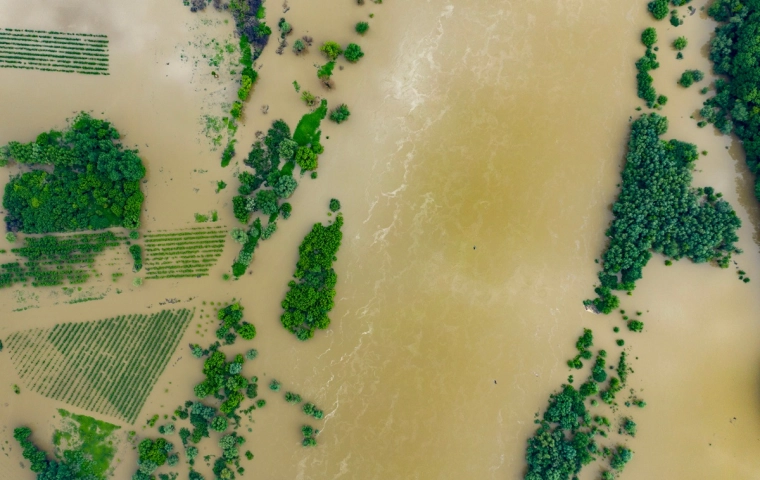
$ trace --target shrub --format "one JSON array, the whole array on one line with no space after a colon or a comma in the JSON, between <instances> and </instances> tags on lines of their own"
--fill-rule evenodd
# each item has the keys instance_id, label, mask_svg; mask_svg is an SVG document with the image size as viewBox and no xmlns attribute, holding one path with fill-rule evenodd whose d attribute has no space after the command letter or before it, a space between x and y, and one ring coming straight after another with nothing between
<instances>
[{"instance_id":1,"label":"shrub","mask_svg":"<svg viewBox=\"0 0 760 480\"><path fill-rule=\"evenodd\" d=\"M361 35L363 35L367 32L369 28L369 24L366 22L358 22L355 26L355 31Z\"/></svg>"},{"instance_id":2,"label":"shrub","mask_svg":"<svg viewBox=\"0 0 760 480\"><path fill-rule=\"evenodd\" d=\"M139 231L133 230L129 232L129 238L133 240L138 240L140 237Z\"/></svg>"},{"instance_id":3,"label":"shrub","mask_svg":"<svg viewBox=\"0 0 760 480\"><path fill-rule=\"evenodd\" d=\"M327 41L318 49L333 63L343 52L343 50L339 44L333 41Z\"/></svg>"},{"instance_id":4,"label":"shrub","mask_svg":"<svg viewBox=\"0 0 760 480\"><path fill-rule=\"evenodd\" d=\"M281 387L281 383L275 379L272 379L269 385L270 390L275 391L275 392L279 391Z\"/></svg>"},{"instance_id":5,"label":"shrub","mask_svg":"<svg viewBox=\"0 0 760 480\"><path fill-rule=\"evenodd\" d=\"M306 47L305 43L300 39L297 39L293 44L292 50L296 55L300 55L301 53L305 51Z\"/></svg>"},{"instance_id":6,"label":"shrub","mask_svg":"<svg viewBox=\"0 0 760 480\"><path fill-rule=\"evenodd\" d=\"M659 95L657 98L657 103L660 105L666 105L668 101L668 97L664 95Z\"/></svg>"},{"instance_id":7,"label":"shrub","mask_svg":"<svg viewBox=\"0 0 760 480\"><path fill-rule=\"evenodd\" d=\"M313 106L315 102L316 98L311 92L304 90L301 95L301 100L302 100L309 106Z\"/></svg>"},{"instance_id":8,"label":"shrub","mask_svg":"<svg viewBox=\"0 0 760 480\"><path fill-rule=\"evenodd\" d=\"M354 63L361 59L364 55L363 51L359 45L351 43L346 47L345 53L344 51L344 56L349 62Z\"/></svg>"},{"instance_id":9,"label":"shrub","mask_svg":"<svg viewBox=\"0 0 760 480\"><path fill-rule=\"evenodd\" d=\"M345 104L341 104L331 111L329 115L329 119L339 124L347 120L350 115L350 112Z\"/></svg>"},{"instance_id":10,"label":"shrub","mask_svg":"<svg viewBox=\"0 0 760 480\"><path fill-rule=\"evenodd\" d=\"M628 329L633 332L641 332L643 329L644 323L638 320L630 320L627 324Z\"/></svg>"},{"instance_id":11,"label":"shrub","mask_svg":"<svg viewBox=\"0 0 760 480\"><path fill-rule=\"evenodd\" d=\"M686 88L692 85L693 83L701 81L704 77L704 73L699 70L686 70L682 75L678 82L682 86Z\"/></svg>"},{"instance_id":12,"label":"shrub","mask_svg":"<svg viewBox=\"0 0 760 480\"><path fill-rule=\"evenodd\" d=\"M8 232L5 236L6 240L10 243L15 243L17 239L17 238L16 234L12 232Z\"/></svg>"},{"instance_id":13,"label":"shrub","mask_svg":"<svg viewBox=\"0 0 760 480\"><path fill-rule=\"evenodd\" d=\"M673 43L673 47L677 50L682 50L686 48L688 44L688 41L686 37L682 36L677 38L676 38Z\"/></svg>"},{"instance_id":14,"label":"shrub","mask_svg":"<svg viewBox=\"0 0 760 480\"><path fill-rule=\"evenodd\" d=\"M644 29L641 35L641 41L646 47L650 47L654 45L657 41L657 34L655 29L651 27Z\"/></svg>"},{"instance_id":15,"label":"shrub","mask_svg":"<svg viewBox=\"0 0 760 480\"><path fill-rule=\"evenodd\" d=\"M340 210L341 209L341 205L339 200L334 198L332 198L329 203L329 208L332 212L336 212Z\"/></svg>"},{"instance_id":16,"label":"shrub","mask_svg":"<svg viewBox=\"0 0 760 480\"><path fill-rule=\"evenodd\" d=\"M335 66L335 61L331 61L324 65L319 67L317 73L317 77L325 83L329 82Z\"/></svg>"}]
</instances>

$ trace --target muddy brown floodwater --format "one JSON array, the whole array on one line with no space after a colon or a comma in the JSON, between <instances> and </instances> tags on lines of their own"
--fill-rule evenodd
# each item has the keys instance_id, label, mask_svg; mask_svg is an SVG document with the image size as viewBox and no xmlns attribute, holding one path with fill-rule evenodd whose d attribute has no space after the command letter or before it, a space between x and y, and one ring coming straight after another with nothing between
<instances>
[{"instance_id":1,"label":"muddy brown floodwater","mask_svg":"<svg viewBox=\"0 0 760 480\"><path fill-rule=\"evenodd\" d=\"M200 302L240 299L259 332L253 343L260 355L245 374L277 379L326 410L317 448L302 449L298 430L305 417L269 394L267 408L256 413L246 447L256 454L242 478L301 479L516 479L523 474L526 439L534 432L533 416L569 374L565 363L583 326L594 329L599 345L611 345L619 315L593 316L580 303L591 294L625 152L630 117L636 116L634 61L644 53L638 34L652 22L642 1L569 0L565 1L437 0L356 4L349 0L290 0L287 17L297 37L308 33L316 40L356 41L353 24L368 19L372 28L360 42L367 56L335 74L335 89L321 90L312 64L322 62L315 45L306 56L276 55L273 42L259 60L260 75L239 134L238 163L259 131L280 117L293 126L305 110L291 84L294 80L336 105L345 101L353 111L348 123L323 125L324 149L317 180L304 179L293 199L294 213L256 253L251 274L234 283L221 280L238 251L231 240L209 278L149 281L132 288L128 262L102 268L104 275L86 286L106 295L102 300L70 305L61 302L61 289L15 287L0 291L0 338L20 329L158 310L167 299L181 300L176 306L210 310ZM754 479L760 475L760 323L758 210L738 143L688 119L701 105L700 84L685 90L674 84L683 68L710 70L705 48L715 24L699 12L677 29L659 21L661 68L653 73L657 90L671 98L662 112L672 120L667 137L693 142L710 153L698 161L694 185L713 185L735 206L743 221L738 264L756 282L742 284L734 271L682 261L669 268L655 255L632 297L622 297L622 308L644 311L645 332L625 335L635 373L628 382L649 406L633 413L640 432L626 443L636 452L623 478ZM201 115L217 115L236 93L233 80L213 81L198 38L229 39L232 28L222 13L191 14L181 1L29 1L0 3L1 27L109 34L112 72L108 77L0 69L0 143L30 139L83 109L108 118L142 154L148 169L143 229L172 229L194 226L193 214L218 209L221 226L237 226L230 210L238 164L223 170L202 131ZM337 269L339 280L331 328L303 345L280 327L279 306L297 258L297 246L314 221L325 221L329 198L340 198L346 220ZM25 390L14 396L10 385L21 384L6 354L0 355L1 478L33 479L10 433L16 425L30 425L39 444L50 451L55 409L66 405ZM192 386L200 380L200 362L189 355L188 342L211 343L214 320L196 316L134 426L103 418L145 435L144 420L192 397ZM135 454L123 440L113 478L129 479L134 469ZM677 61L668 44L679 34L690 38L684 60ZM275 26L283 9L269 0L266 21ZM110 272L125 271L122 285L111 283ZM599 468L591 466L581 478L598 478ZM231 186L215 194L216 180L224 180Z\"/></svg>"}]
</instances>

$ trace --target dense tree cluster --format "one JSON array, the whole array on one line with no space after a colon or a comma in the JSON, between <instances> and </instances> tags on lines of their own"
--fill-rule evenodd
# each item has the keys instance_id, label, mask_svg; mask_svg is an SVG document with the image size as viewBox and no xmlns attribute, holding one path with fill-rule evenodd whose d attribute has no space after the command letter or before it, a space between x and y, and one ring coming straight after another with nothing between
<instances>
[{"instance_id":1,"label":"dense tree cluster","mask_svg":"<svg viewBox=\"0 0 760 480\"><path fill-rule=\"evenodd\" d=\"M704 73L699 70L685 70L677 83L686 88L692 85L693 83L701 81L704 77Z\"/></svg>"},{"instance_id":2,"label":"dense tree cluster","mask_svg":"<svg viewBox=\"0 0 760 480\"><path fill-rule=\"evenodd\" d=\"M655 19L660 20L664 19L668 14L670 10L668 4L668 0L651 0L647 5L649 12L653 15Z\"/></svg>"},{"instance_id":3,"label":"dense tree cluster","mask_svg":"<svg viewBox=\"0 0 760 480\"><path fill-rule=\"evenodd\" d=\"M333 308L337 275L332 267L333 261L337 260L336 255L342 239L343 216L339 215L334 223L326 227L318 223L314 225L299 247L299 258L294 276L296 280L289 282L289 289L282 303L284 311L281 317L282 325L296 335L299 340L305 340L312 337L316 329L326 329L330 322L328 313Z\"/></svg>"},{"instance_id":4,"label":"dense tree cluster","mask_svg":"<svg viewBox=\"0 0 760 480\"><path fill-rule=\"evenodd\" d=\"M642 270L652 256L651 250L672 259L688 258L697 263L715 260L723 267L727 266L731 253L737 251L734 244L738 239L736 231L742 223L731 206L712 190L691 188L691 171L698 154L695 145L676 140L664 141L659 137L667 131L667 119L653 113L641 117L633 122L628 148L621 192L612 209L615 217L605 234L611 241L603 256L602 269L599 275L601 285L595 290L599 297L585 304L593 304L601 313L609 313L617 307L618 301L611 290L633 290L636 281L642 277Z\"/></svg>"},{"instance_id":5,"label":"dense tree cluster","mask_svg":"<svg viewBox=\"0 0 760 480\"><path fill-rule=\"evenodd\" d=\"M104 228L118 226L134 229L138 228L143 196L140 190L140 182L146 171L136 150L124 149L119 140L120 134L109 122L96 119L85 113L80 113L65 131L51 131L40 134L35 141L28 143L11 142L0 150L0 165L12 160L31 166L54 166L52 173L42 169L36 169L14 177L5 186L3 205L7 211L6 226L9 231L22 231L26 233L45 233Z\"/></svg>"},{"instance_id":6,"label":"dense tree cluster","mask_svg":"<svg viewBox=\"0 0 760 480\"><path fill-rule=\"evenodd\" d=\"M133 475L132 480L153 480L152 473L161 466L169 462L176 464L178 460L176 454L171 454L174 447L172 443L162 438L154 440L145 438L138 445L138 471Z\"/></svg>"},{"instance_id":7,"label":"dense tree cluster","mask_svg":"<svg viewBox=\"0 0 760 480\"><path fill-rule=\"evenodd\" d=\"M592 357L592 353L589 349L593 344L593 332L589 329L585 329L583 334L576 343L576 348L579 353L573 359L566 361L569 367L577 369L581 369L583 366L581 359L589 359Z\"/></svg>"},{"instance_id":8,"label":"dense tree cluster","mask_svg":"<svg viewBox=\"0 0 760 480\"><path fill-rule=\"evenodd\" d=\"M757 175L760 169L760 100L757 93L760 74L760 44L757 39L760 26L760 1L717 0L709 8L708 13L721 24L717 27L711 46L710 58L713 62L715 73L726 76L728 80L720 79L716 80L716 95L706 101L700 113L709 122L713 123L724 134L735 132L742 142L746 153L746 161L751 171ZM760 201L760 181L756 180L755 195Z\"/></svg>"}]
</instances>

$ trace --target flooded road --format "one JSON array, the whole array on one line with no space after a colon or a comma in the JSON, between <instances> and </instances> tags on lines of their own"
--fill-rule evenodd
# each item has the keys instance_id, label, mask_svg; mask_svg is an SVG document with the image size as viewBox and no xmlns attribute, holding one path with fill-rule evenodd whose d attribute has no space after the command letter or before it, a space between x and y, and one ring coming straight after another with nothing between
<instances>
[{"instance_id":1,"label":"flooded road","mask_svg":"<svg viewBox=\"0 0 760 480\"><path fill-rule=\"evenodd\" d=\"M200 36L228 39L232 28L221 13L192 14L179 2L122 4L75 1L53 8L40 0L0 7L8 26L109 34L111 76L95 78L55 73L0 70L7 95L0 96L0 109L10 113L0 120L0 142L29 139L82 109L111 119L129 145L137 144L148 169L143 229L177 229L194 225L193 213L218 210L222 226L236 227L230 205L238 183L232 176L257 132L282 117L293 127L306 110L292 86L293 80L335 105L347 102L353 114L346 124L325 123L318 180L303 179L292 199L294 213L256 253L250 274L233 283L221 280L239 249L230 239L209 278L148 281L134 288L125 262L123 285L112 284L109 275L91 282L96 288L121 287L125 292L78 305L58 304L52 289L16 288L0 290L0 338L20 329L154 311L167 299L179 299L178 307L204 309L201 302L240 299L259 334L252 343L260 355L245 374L276 379L325 410L317 449L302 449L298 430L306 417L267 391L267 408L256 412L246 447L256 454L242 478L307 479L375 479L522 478L526 439L535 431L534 415L570 373L565 364L583 327L594 329L599 347L614 345L613 326L624 327L619 315L597 316L585 312L581 301L591 295L625 153L630 117L638 116L634 61L643 54L639 33L652 22L643 3L625 4L600 0L508 2L471 0L329 4L292 0L285 17L295 28L291 40L307 33L316 41L306 56L276 55L274 41L259 59L260 75L239 132L238 156L226 170L219 167L219 151L211 152L199 120L234 99L235 84L212 80L197 43ZM648 405L632 413L639 429L627 443L635 453L622 478L757 478L760 375L758 210L741 151L733 139L716 135L711 126L700 130L688 116L701 107L700 84L685 91L674 83L685 67L711 71L703 48L714 26L699 13L676 29L659 21L661 69L652 72L657 90L671 99L662 112L672 125L665 137L693 142L710 153L698 160L694 186L710 185L723 192L743 219L738 265L754 282L742 284L734 271L682 261L669 268L655 255L632 297L622 297L622 308L643 311L644 333L624 335L635 373L628 382ZM327 221L327 203L332 196L341 200L346 221L336 268L339 278L331 328L302 345L279 324L280 304L297 259L297 246L315 221ZM155 413L170 413L201 379L200 362L189 355L186 344L213 341L213 317L195 318L133 428L109 417L105 419L148 435L144 421ZM16 397L9 385L20 383L7 355L0 355L0 430L8 440L13 427L27 423L40 444L51 451L52 417L62 404L27 391ZM360 62L335 72L333 91L321 88L312 64L325 62L315 47L325 40L360 43L366 55ZM0 457L0 477L32 479L11 439L12 452ZM129 479L136 454L123 442L114 479ZM668 43L679 34L690 38L683 60L677 61ZM283 14L278 4L267 5L267 22L273 26ZM370 21L370 31L361 39L351 29L360 20ZM598 478L599 470L592 465L581 478ZM227 189L215 193L217 179L229 183ZM12 313L13 309L34 304L40 307Z\"/></svg>"}]
</instances>

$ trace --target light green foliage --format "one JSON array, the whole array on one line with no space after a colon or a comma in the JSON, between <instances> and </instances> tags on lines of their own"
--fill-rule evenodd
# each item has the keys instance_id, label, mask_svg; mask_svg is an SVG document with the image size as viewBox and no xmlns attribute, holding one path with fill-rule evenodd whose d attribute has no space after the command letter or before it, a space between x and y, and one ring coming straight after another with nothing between
<instances>
[{"instance_id":1,"label":"light green foliage","mask_svg":"<svg viewBox=\"0 0 760 480\"><path fill-rule=\"evenodd\" d=\"M295 179L288 175L279 177L277 181L274 186L274 192L278 198L282 199L286 199L290 197L296 189L298 185Z\"/></svg>"},{"instance_id":2,"label":"light green foliage","mask_svg":"<svg viewBox=\"0 0 760 480\"><path fill-rule=\"evenodd\" d=\"M118 141L120 134L108 121L95 119L85 113L81 113L72 120L68 129L62 132L54 131L41 133L34 142L26 143L10 142L7 148L11 159L30 166L51 165L55 167L53 174L43 170L33 170L14 177L6 184L3 205L7 213L5 220L8 230L35 233L61 232L122 226L132 229L138 228L143 196L140 190L140 180L145 176L145 169L136 150L125 149Z\"/></svg>"},{"instance_id":3,"label":"light green foliage","mask_svg":"<svg viewBox=\"0 0 760 480\"><path fill-rule=\"evenodd\" d=\"M248 349L250 350L246 351L245 358L250 361L251 360L255 360L253 359L257 358L258 353L256 349Z\"/></svg>"},{"instance_id":4,"label":"light green foliage","mask_svg":"<svg viewBox=\"0 0 760 480\"><path fill-rule=\"evenodd\" d=\"M247 241L247 235L245 231L243 229L239 228L234 228L230 233L230 234L234 240L238 243L242 245L246 243Z\"/></svg>"},{"instance_id":5,"label":"light green foliage","mask_svg":"<svg viewBox=\"0 0 760 480\"><path fill-rule=\"evenodd\" d=\"M313 112L304 115L299 122L293 134L293 139L300 146L314 145L318 144L321 132L319 129L320 124L327 114L327 100L323 99L317 109Z\"/></svg>"},{"instance_id":6,"label":"light green foliage","mask_svg":"<svg viewBox=\"0 0 760 480\"><path fill-rule=\"evenodd\" d=\"M303 91L300 98L303 101L309 106L313 106L315 102L316 98L312 93L306 90L304 91Z\"/></svg>"},{"instance_id":7,"label":"light green foliage","mask_svg":"<svg viewBox=\"0 0 760 480\"><path fill-rule=\"evenodd\" d=\"M318 49L333 63L343 52L343 50L339 44L333 41L327 41Z\"/></svg>"},{"instance_id":8,"label":"light green foliage","mask_svg":"<svg viewBox=\"0 0 760 480\"><path fill-rule=\"evenodd\" d=\"M281 317L282 325L296 335L299 340L305 340L312 337L316 329L326 329L330 322L328 315L334 304L335 288L337 276L331 265L340 246L342 237L341 228L343 224L343 217L339 215L334 223L327 227L318 223L313 226L312 230L304 239L299 248L299 258L294 276L296 280L289 282L289 289L282 303L284 311Z\"/></svg>"},{"instance_id":9,"label":"light green foliage","mask_svg":"<svg viewBox=\"0 0 760 480\"><path fill-rule=\"evenodd\" d=\"M313 151L311 147L307 146L303 146L298 148L295 160L297 164L303 171L307 171L314 170L318 167L318 158L317 154Z\"/></svg>"},{"instance_id":10,"label":"light green foliage","mask_svg":"<svg viewBox=\"0 0 760 480\"><path fill-rule=\"evenodd\" d=\"M350 115L350 112L348 108L345 104L341 104L330 112L329 119L339 124L347 120Z\"/></svg>"},{"instance_id":11,"label":"light green foliage","mask_svg":"<svg viewBox=\"0 0 760 480\"><path fill-rule=\"evenodd\" d=\"M189 309L165 310L152 315L131 315L90 322L58 324L48 329L33 329L16 332L10 335L7 342L12 354L11 359L22 380L28 388L47 397L91 411L114 416L130 423L134 422L153 386L166 366L193 314Z\"/></svg>"},{"instance_id":12,"label":"light green foliage","mask_svg":"<svg viewBox=\"0 0 760 480\"><path fill-rule=\"evenodd\" d=\"M355 26L355 31L361 35L363 35L367 32L369 28L369 24L366 22L358 22Z\"/></svg>"},{"instance_id":13,"label":"light green foliage","mask_svg":"<svg viewBox=\"0 0 760 480\"><path fill-rule=\"evenodd\" d=\"M633 122L624 171L622 190L613 207L615 217L606 233L611 242L603 256L602 271L599 275L601 285L595 290L599 297L592 302L600 312L609 313L616 307L615 296L611 293L614 289L631 291L654 251L676 260L686 256L697 263L714 260L726 267L731 253L736 251L734 244L738 239L736 231L742 224L730 204L718 198L702 195L703 191L691 189L691 171L698 155L695 145L674 140L664 141L659 137L667 131L667 119L656 114L648 114Z\"/></svg>"},{"instance_id":14,"label":"light green foliage","mask_svg":"<svg viewBox=\"0 0 760 480\"><path fill-rule=\"evenodd\" d=\"M138 240L140 237L139 231L135 230L133 230L129 232L129 235L128 235L131 240Z\"/></svg>"},{"instance_id":15,"label":"light green foliage","mask_svg":"<svg viewBox=\"0 0 760 480\"><path fill-rule=\"evenodd\" d=\"M344 53L344 57L351 63L355 63L359 60L364 56L364 52L362 50L360 46L354 43L350 43L346 48Z\"/></svg>"},{"instance_id":16,"label":"light green foliage","mask_svg":"<svg viewBox=\"0 0 760 480\"><path fill-rule=\"evenodd\" d=\"M653 46L658 40L656 31L653 27L649 27L644 30L641 35L641 40L644 45L649 48Z\"/></svg>"},{"instance_id":17,"label":"light green foliage","mask_svg":"<svg viewBox=\"0 0 760 480\"><path fill-rule=\"evenodd\" d=\"M686 48L688 44L688 41L686 37L682 36L680 36L674 40L673 45L675 49L680 51Z\"/></svg>"},{"instance_id":18,"label":"light green foliage","mask_svg":"<svg viewBox=\"0 0 760 480\"><path fill-rule=\"evenodd\" d=\"M271 215L279 211L277 195L274 190L259 190L255 195L253 204L254 208L254 211L261 211L266 215Z\"/></svg>"},{"instance_id":19,"label":"light green foliage","mask_svg":"<svg viewBox=\"0 0 760 480\"><path fill-rule=\"evenodd\" d=\"M77 478L81 478L87 475L92 475L91 479L104 480L109 477L108 473L116 452L116 442L115 433L120 427L88 416L72 414L66 410L58 409L61 420L61 426L54 431L53 438L56 458L61 459L71 470L78 470Z\"/></svg>"},{"instance_id":20,"label":"light green foliage","mask_svg":"<svg viewBox=\"0 0 760 480\"><path fill-rule=\"evenodd\" d=\"M324 82L327 83L329 82L336 64L333 60L324 65L319 67L317 73L317 77Z\"/></svg>"},{"instance_id":21,"label":"light green foliage","mask_svg":"<svg viewBox=\"0 0 760 480\"><path fill-rule=\"evenodd\" d=\"M228 422L226 417L220 416L216 416L212 421L210 425L211 430L218 432L224 432L228 427Z\"/></svg>"},{"instance_id":22,"label":"light green foliage","mask_svg":"<svg viewBox=\"0 0 760 480\"><path fill-rule=\"evenodd\" d=\"M17 239L17 237L15 233L13 232L7 232L5 236L7 242L8 241L10 243L15 243Z\"/></svg>"}]
</instances>

